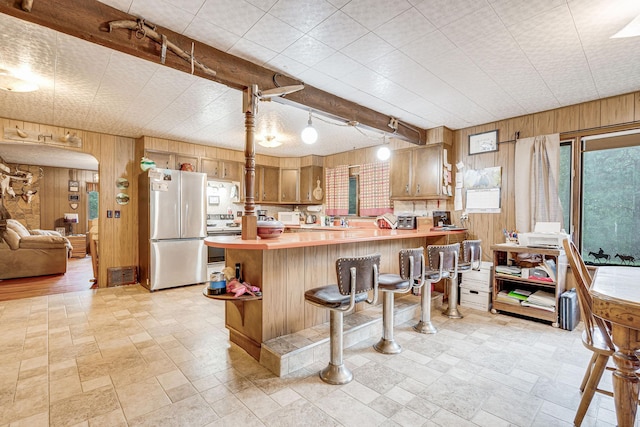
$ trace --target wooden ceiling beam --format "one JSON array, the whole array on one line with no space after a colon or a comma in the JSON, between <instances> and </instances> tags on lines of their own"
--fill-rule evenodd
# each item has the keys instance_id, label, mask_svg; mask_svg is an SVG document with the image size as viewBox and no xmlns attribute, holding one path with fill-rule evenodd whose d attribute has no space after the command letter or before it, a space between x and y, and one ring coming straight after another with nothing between
<instances>
[{"instance_id":1,"label":"wooden ceiling beam","mask_svg":"<svg viewBox=\"0 0 640 427\"><path fill-rule=\"evenodd\" d=\"M66 34L153 62L160 63L161 53L161 45L146 37L138 39L133 32L125 29L115 29L109 33L109 22L121 20L136 20L136 17L94 0L34 0L30 13L21 9L21 0L0 0L0 12ZM185 51L191 52L192 42L194 49L194 58L216 72L215 77L195 69L194 74L239 90L243 90L255 83L262 90L275 87L273 77L277 72L242 59L162 27L157 26L156 32L167 37L167 39ZM388 126L392 117L305 84L305 90L287 95L287 100L343 119L347 122L356 122L370 128L392 133L392 129ZM426 130L412 125L404 125L401 121L397 127L396 137L420 145L426 144ZM171 52L167 52L164 65L191 74L191 64ZM293 77L278 76L278 83L282 85L299 84Z\"/></svg>"}]
</instances>

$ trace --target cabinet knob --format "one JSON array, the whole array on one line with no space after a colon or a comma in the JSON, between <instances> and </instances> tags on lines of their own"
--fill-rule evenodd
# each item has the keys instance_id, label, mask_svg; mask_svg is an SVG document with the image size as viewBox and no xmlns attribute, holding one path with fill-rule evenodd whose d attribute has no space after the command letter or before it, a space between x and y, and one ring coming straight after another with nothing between
<instances>
[{"instance_id":1,"label":"cabinet knob","mask_svg":"<svg viewBox=\"0 0 640 427\"><path fill-rule=\"evenodd\" d=\"M409 191L409 184L407 184L405 188L405 193L407 193L408 195Z\"/></svg>"},{"instance_id":2,"label":"cabinet knob","mask_svg":"<svg viewBox=\"0 0 640 427\"><path fill-rule=\"evenodd\" d=\"M416 193L419 194L420 192L420 184L418 184L416 189Z\"/></svg>"}]
</instances>

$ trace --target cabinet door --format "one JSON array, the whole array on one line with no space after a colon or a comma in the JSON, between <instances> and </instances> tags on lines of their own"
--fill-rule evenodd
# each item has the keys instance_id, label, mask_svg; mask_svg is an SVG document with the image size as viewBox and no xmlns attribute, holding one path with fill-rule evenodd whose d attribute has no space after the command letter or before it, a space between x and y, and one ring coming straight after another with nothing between
<instances>
[{"instance_id":1,"label":"cabinet door","mask_svg":"<svg viewBox=\"0 0 640 427\"><path fill-rule=\"evenodd\" d=\"M222 173L221 171L221 178L232 181L240 181L242 174L242 164L238 162L228 161L222 161L221 164Z\"/></svg>"},{"instance_id":2,"label":"cabinet door","mask_svg":"<svg viewBox=\"0 0 640 427\"><path fill-rule=\"evenodd\" d=\"M174 154L166 152L146 151L144 156L155 162L157 168L170 169L174 164Z\"/></svg>"},{"instance_id":3,"label":"cabinet door","mask_svg":"<svg viewBox=\"0 0 640 427\"><path fill-rule=\"evenodd\" d=\"M442 145L433 145L419 148L413 150L413 161L412 165L413 175L413 196L420 198L424 198L440 196L442 193Z\"/></svg>"},{"instance_id":4,"label":"cabinet door","mask_svg":"<svg viewBox=\"0 0 640 427\"><path fill-rule=\"evenodd\" d=\"M300 201L303 203L321 203L324 197L315 198L313 194L314 189L319 186L321 190L324 190L324 172L322 166L307 166L300 168ZM321 193L316 192L316 196ZM322 191L322 195L324 195L324 191Z\"/></svg>"},{"instance_id":5,"label":"cabinet door","mask_svg":"<svg viewBox=\"0 0 640 427\"><path fill-rule=\"evenodd\" d=\"M207 174L208 178L212 179L216 179L220 178L220 173L219 164L220 162L216 159L202 158L201 163L201 171Z\"/></svg>"},{"instance_id":6,"label":"cabinet door","mask_svg":"<svg viewBox=\"0 0 640 427\"><path fill-rule=\"evenodd\" d=\"M277 202L279 199L279 179L280 177L279 168L273 167L263 167L262 182L262 195L261 202Z\"/></svg>"},{"instance_id":7,"label":"cabinet door","mask_svg":"<svg viewBox=\"0 0 640 427\"><path fill-rule=\"evenodd\" d=\"M407 198L412 196L411 187L411 166L412 150L399 150L394 152L392 158L390 166L390 190L392 198Z\"/></svg>"},{"instance_id":8,"label":"cabinet door","mask_svg":"<svg viewBox=\"0 0 640 427\"><path fill-rule=\"evenodd\" d=\"M299 201L298 194L298 189L299 169L281 169L281 197L280 201L285 203L290 202L294 203Z\"/></svg>"}]
</instances>

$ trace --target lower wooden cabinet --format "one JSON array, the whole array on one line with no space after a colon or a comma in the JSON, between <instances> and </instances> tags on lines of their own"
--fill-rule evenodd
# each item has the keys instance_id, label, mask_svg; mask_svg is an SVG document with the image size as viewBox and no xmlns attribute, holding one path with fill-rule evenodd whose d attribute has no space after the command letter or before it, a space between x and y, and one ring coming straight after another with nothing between
<instances>
[{"instance_id":1,"label":"lower wooden cabinet","mask_svg":"<svg viewBox=\"0 0 640 427\"><path fill-rule=\"evenodd\" d=\"M87 240L85 234L77 234L75 235L70 235L66 236L73 248L72 250L71 257L76 258L84 258L87 253Z\"/></svg>"}]
</instances>

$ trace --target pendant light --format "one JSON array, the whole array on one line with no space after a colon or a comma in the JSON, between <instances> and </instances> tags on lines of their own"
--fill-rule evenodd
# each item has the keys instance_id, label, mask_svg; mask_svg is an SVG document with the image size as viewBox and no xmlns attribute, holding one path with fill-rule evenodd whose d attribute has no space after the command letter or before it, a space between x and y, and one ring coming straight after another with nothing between
<instances>
[{"instance_id":1,"label":"pendant light","mask_svg":"<svg viewBox=\"0 0 640 427\"><path fill-rule=\"evenodd\" d=\"M301 137L302 141L306 144L314 144L317 140L318 134L315 128L313 127L312 122L311 109L309 113L308 125L302 130Z\"/></svg>"},{"instance_id":2,"label":"pendant light","mask_svg":"<svg viewBox=\"0 0 640 427\"><path fill-rule=\"evenodd\" d=\"M391 150L389 149L388 144L386 141L386 135L384 135L383 138L383 145L379 147L376 154L378 159L382 161L385 161L389 159L391 154Z\"/></svg>"}]
</instances>

